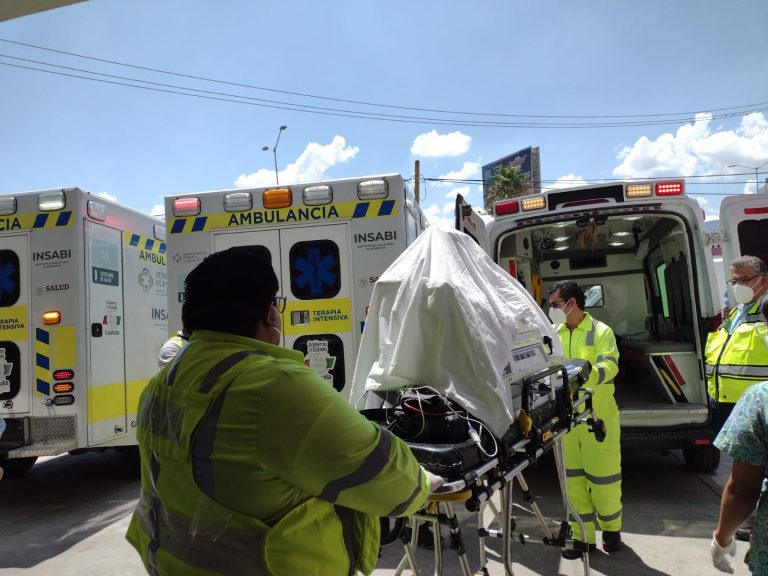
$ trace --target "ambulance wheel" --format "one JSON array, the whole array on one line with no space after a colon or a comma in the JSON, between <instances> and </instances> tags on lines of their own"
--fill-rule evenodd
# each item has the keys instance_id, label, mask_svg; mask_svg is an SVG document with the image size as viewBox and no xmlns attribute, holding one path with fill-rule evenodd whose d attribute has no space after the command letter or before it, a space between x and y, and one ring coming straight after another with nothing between
<instances>
[{"instance_id":1,"label":"ambulance wheel","mask_svg":"<svg viewBox=\"0 0 768 576\"><path fill-rule=\"evenodd\" d=\"M684 449L683 454L686 465L693 470L697 472L714 472L718 468L720 461L720 451L714 446L709 444L702 446L697 446L692 448Z\"/></svg>"},{"instance_id":2,"label":"ambulance wheel","mask_svg":"<svg viewBox=\"0 0 768 576\"><path fill-rule=\"evenodd\" d=\"M37 460L37 457L29 457L9 459L5 457L0 457L0 466L3 470L5 475L9 477L19 477L25 475L30 470Z\"/></svg>"}]
</instances>

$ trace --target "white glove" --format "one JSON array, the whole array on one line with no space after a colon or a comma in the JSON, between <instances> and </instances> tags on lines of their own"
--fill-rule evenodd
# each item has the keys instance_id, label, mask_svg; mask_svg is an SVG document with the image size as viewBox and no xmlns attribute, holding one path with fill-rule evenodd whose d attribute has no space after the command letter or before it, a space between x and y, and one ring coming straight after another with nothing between
<instances>
[{"instance_id":1,"label":"white glove","mask_svg":"<svg viewBox=\"0 0 768 576\"><path fill-rule=\"evenodd\" d=\"M713 534L710 550L714 567L715 567L721 571L729 574L735 572L727 556L735 557L736 553L736 543L734 538L732 538L729 544L724 547L720 546Z\"/></svg>"},{"instance_id":2,"label":"white glove","mask_svg":"<svg viewBox=\"0 0 768 576\"><path fill-rule=\"evenodd\" d=\"M429 481L430 488L429 492L434 493L444 484L445 480L441 477L437 475L433 474L425 469L423 469Z\"/></svg>"}]
</instances>

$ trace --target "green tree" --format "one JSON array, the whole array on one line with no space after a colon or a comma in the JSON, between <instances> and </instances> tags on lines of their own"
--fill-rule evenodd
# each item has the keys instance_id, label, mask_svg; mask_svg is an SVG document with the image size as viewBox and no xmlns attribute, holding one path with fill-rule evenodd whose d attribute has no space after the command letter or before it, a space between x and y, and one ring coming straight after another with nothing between
<instances>
[{"instance_id":1,"label":"green tree","mask_svg":"<svg viewBox=\"0 0 768 576\"><path fill-rule=\"evenodd\" d=\"M487 205L490 209L495 201L526 195L531 193L531 189L529 176L515 167L501 166L494 175L494 182L489 191L487 198Z\"/></svg>"}]
</instances>

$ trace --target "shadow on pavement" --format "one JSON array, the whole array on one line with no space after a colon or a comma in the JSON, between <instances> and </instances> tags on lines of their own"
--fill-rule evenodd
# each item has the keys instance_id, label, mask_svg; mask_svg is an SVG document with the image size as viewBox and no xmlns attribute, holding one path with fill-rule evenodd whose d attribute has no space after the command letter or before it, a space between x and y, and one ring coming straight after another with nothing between
<instances>
[{"instance_id":1,"label":"shadow on pavement","mask_svg":"<svg viewBox=\"0 0 768 576\"><path fill-rule=\"evenodd\" d=\"M76 456L66 455L37 462L26 476L19 478L4 478L0 483L0 505L2 509L3 541L0 568L29 568L58 555L85 539L130 514L139 495L139 475L130 468L123 453L111 450L105 452L84 454Z\"/></svg>"}]
</instances>

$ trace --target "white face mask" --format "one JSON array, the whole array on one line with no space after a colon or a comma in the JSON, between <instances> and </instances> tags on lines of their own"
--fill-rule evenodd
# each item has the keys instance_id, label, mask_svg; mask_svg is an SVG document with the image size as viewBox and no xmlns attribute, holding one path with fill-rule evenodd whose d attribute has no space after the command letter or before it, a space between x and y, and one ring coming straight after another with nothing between
<instances>
[{"instance_id":1,"label":"white face mask","mask_svg":"<svg viewBox=\"0 0 768 576\"><path fill-rule=\"evenodd\" d=\"M733 291L735 299L739 304L745 304L751 302L754 298L754 291L752 287L744 285L738 284L733 287ZM759 282L760 278L756 281Z\"/></svg>"},{"instance_id":2,"label":"white face mask","mask_svg":"<svg viewBox=\"0 0 768 576\"><path fill-rule=\"evenodd\" d=\"M566 322L568 313L565 310L566 306L562 308L551 307L548 313L550 319L554 325L562 324Z\"/></svg>"}]
</instances>

